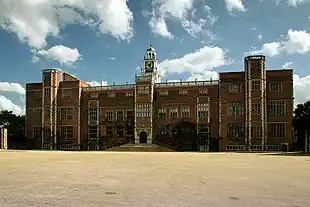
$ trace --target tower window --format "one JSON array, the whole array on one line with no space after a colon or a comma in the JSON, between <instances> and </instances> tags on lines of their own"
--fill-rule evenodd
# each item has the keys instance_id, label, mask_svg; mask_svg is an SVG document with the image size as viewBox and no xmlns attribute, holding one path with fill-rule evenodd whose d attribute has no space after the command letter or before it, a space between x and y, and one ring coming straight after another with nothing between
<instances>
[{"instance_id":1,"label":"tower window","mask_svg":"<svg viewBox=\"0 0 310 207\"><path fill-rule=\"evenodd\" d=\"M260 91L261 89L261 80L252 80L252 90L255 91Z\"/></svg>"},{"instance_id":2,"label":"tower window","mask_svg":"<svg viewBox=\"0 0 310 207\"><path fill-rule=\"evenodd\" d=\"M229 87L229 92L232 93L240 93L241 91L241 84L230 84Z\"/></svg>"}]
</instances>

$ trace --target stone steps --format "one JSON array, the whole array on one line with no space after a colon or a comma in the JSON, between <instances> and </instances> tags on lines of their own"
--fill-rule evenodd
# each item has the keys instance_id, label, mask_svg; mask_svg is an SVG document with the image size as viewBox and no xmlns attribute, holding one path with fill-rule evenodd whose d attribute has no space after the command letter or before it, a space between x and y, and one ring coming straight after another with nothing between
<instances>
[{"instance_id":1,"label":"stone steps","mask_svg":"<svg viewBox=\"0 0 310 207\"><path fill-rule=\"evenodd\" d=\"M126 144L118 147L114 147L107 150L108 151L115 151L140 152L173 152L173 150L163 147L159 146L155 144Z\"/></svg>"}]
</instances>

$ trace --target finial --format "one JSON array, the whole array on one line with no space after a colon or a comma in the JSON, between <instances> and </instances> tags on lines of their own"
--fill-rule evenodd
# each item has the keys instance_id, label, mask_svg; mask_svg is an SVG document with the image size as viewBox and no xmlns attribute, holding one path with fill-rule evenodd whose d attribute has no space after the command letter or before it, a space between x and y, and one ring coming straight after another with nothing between
<instances>
[{"instance_id":1,"label":"finial","mask_svg":"<svg viewBox=\"0 0 310 207\"><path fill-rule=\"evenodd\" d=\"M152 45L152 41L149 41L149 46L151 49Z\"/></svg>"}]
</instances>

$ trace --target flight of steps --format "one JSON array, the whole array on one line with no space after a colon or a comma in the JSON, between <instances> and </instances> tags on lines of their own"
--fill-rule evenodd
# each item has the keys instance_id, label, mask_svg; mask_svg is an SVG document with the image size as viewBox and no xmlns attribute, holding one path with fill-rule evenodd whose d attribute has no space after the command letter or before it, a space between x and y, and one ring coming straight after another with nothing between
<instances>
[{"instance_id":1,"label":"flight of steps","mask_svg":"<svg viewBox=\"0 0 310 207\"><path fill-rule=\"evenodd\" d=\"M125 144L120 146L111 148L106 151L116 151L133 152L172 152L174 151L168 148L159 146L155 144Z\"/></svg>"}]
</instances>

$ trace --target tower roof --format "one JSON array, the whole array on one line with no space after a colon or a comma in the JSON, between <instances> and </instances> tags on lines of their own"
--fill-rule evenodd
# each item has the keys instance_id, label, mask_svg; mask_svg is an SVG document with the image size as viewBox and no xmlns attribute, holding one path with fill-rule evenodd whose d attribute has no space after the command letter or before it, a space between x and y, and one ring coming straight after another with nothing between
<instances>
[{"instance_id":1,"label":"tower roof","mask_svg":"<svg viewBox=\"0 0 310 207\"><path fill-rule=\"evenodd\" d=\"M145 51L150 52L150 51L154 52L157 51L153 48L152 43L150 40L149 45L149 46L147 50Z\"/></svg>"}]
</instances>

